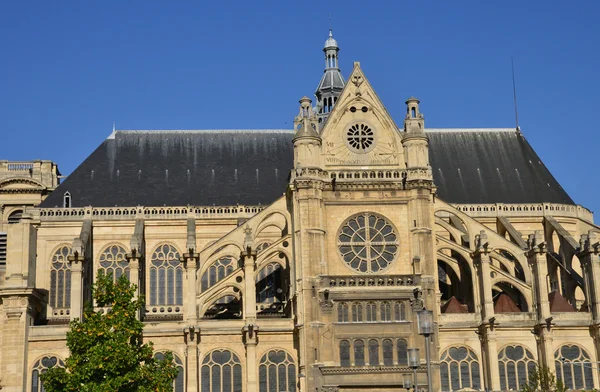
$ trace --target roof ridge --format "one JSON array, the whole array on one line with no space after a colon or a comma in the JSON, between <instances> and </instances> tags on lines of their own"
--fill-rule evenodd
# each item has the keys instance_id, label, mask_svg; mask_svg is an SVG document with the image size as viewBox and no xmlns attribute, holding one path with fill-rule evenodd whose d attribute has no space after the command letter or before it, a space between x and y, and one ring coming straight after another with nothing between
<instances>
[{"instance_id":1,"label":"roof ridge","mask_svg":"<svg viewBox=\"0 0 600 392\"><path fill-rule=\"evenodd\" d=\"M116 130L115 133L294 133L294 129L207 129L203 130L198 130Z\"/></svg>"},{"instance_id":2,"label":"roof ridge","mask_svg":"<svg viewBox=\"0 0 600 392\"><path fill-rule=\"evenodd\" d=\"M513 128L425 128L425 132L517 132L517 129Z\"/></svg>"}]
</instances>

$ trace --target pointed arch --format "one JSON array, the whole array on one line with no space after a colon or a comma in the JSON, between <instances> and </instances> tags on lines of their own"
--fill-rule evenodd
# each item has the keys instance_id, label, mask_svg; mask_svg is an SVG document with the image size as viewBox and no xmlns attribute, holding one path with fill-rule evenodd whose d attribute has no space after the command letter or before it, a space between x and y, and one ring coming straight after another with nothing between
<instances>
[{"instance_id":1,"label":"pointed arch","mask_svg":"<svg viewBox=\"0 0 600 392\"><path fill-rule=\"evenodd\" d=\"M180 260L181 259L180 252L175 245L168 243L162 243L155 247L150 259L149 272L149 303L151 306L160 305L183 305L183 267Z\"/></svg>"},{"instance_id":2,"label":"pointed arch","mask_svg":"<svg viewBox=\"0 0 600 392\"><path fill-rule=\"evenodd\" d=\"M291 354L284 350L275 348L270 350L263 355L259 362L259 392L282 391L295 392L297 387L296 382L297 377L296 364Z\"/></svg>"}]
</instances>

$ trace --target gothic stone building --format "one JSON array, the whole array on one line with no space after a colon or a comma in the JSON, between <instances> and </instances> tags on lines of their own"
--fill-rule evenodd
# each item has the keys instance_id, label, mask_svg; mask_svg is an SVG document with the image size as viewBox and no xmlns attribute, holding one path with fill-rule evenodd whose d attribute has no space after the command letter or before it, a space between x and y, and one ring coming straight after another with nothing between
<instances>
[{"instance_id":1,"label":"gothic stone building","mask_svg":"<svg viewBox=\"0 0 600 392\"><path fill-rule=\"evenodd\" d=\"M116 277L125 273L146 297L144 338L154 343L157 354L172 349L180 370L173 390L190 392L241 391L403 391L403 375L413 373L407 362L408 348L420 348L422 365L417 370L419 387L427 385L424 337L418 334L416 310L434 310L434 332L431 342L433 391L516 390L525 384L536 363L546 365L573 390L600 387L597 363L600 355L600 230L589 210L572 202L518 129L427 129L416 98L408 98L404 122L395 124L357 62L346 82L339 71L337 42L330 36L325 45L326 68L316 93L317 105L303 97L293 130L227 131L115 131L59 186L57 166L47 160L22 163L0 161L0 374L3 391L43 391L38 375L50 366L62 366L69 353L64 343L69 320L81 317L97 272L102 269Z\"/></svg>"}]
</instances>

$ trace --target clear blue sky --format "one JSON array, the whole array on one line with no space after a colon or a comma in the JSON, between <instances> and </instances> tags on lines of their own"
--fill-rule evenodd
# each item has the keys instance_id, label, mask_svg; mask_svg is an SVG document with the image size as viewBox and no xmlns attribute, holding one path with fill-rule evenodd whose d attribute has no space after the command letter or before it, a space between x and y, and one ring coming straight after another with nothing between
<instances>
[{"instance_id":1,"label":"clear blue sky","mask_svg":"<svg viewBox=\"0 0 600 392\"><path fill-rule=\"evenodd\" d=\"M334 34L340 45L340 64L346 77L354 61L358 61L397 123L402 123L405 99L412 95L420 97L427 127L514 127L510 57L514 55L521 129L546 164L574 200L600 214L598 170L600 71L600 2L596 1L291 1L148 1L0 1L0 159L18 160L47 159L57 161L63 174L68 174L110 134L114 120L118 129L153 129L290 128L301 96L313 94L324 67L322 47L327 35L330 12Z\"/></svg>"}]
</instances>

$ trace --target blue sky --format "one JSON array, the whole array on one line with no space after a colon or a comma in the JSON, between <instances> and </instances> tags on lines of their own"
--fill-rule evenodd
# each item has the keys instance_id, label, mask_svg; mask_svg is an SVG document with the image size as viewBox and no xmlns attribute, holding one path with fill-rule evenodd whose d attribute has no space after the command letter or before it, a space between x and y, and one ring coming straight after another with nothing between
<instances>
[{"instance_id":1,"label":"blue sky","mask_svg":"<svg viewBox=\"0 0 600 392\"><path fill-rule=\"evenodd\" d=\"M599 2L519 1L370 1L267 1L173 2L149 1L20 1L0 1L0 111L1 124L0 159L18 160L47 159L57 161L63 174L68 174L110 134L114 120L118 129L153 129L290 128L301 96L313 94L324 67L322 49L331 16L334 35L340 46L340 64L346 77L357 60L394 119L401 124L407 96L418 96L428 127L513 127L515 123L512 96L511 55L515 61L520 125L527 138L561 184L576 202L600 213L597 153L600 139L597 125L600 99Z\"/></svg>"}]
</instances>

